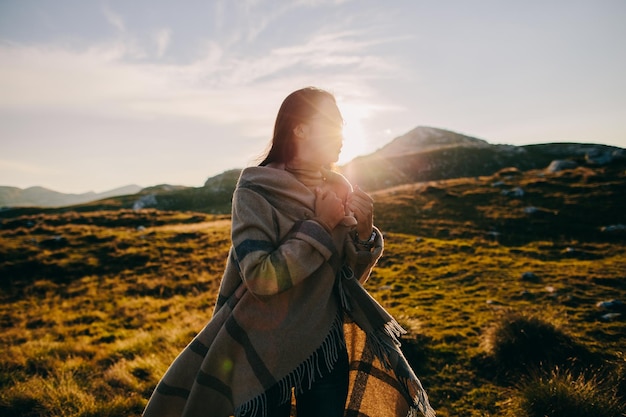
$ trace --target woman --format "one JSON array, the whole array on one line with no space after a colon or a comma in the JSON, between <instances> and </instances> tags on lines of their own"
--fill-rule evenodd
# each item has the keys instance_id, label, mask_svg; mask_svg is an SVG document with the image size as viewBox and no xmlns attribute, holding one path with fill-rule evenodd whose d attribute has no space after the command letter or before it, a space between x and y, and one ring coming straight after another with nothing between
<instances>
[{"instance_id":1,"label":"woman","mask_svg":"<svg viewBox=\"0 0 626 417\"><path fill-rule=\"evenodd\" d=\"M233 196L232 219L232 244L212 319L172 364L153 394L144 412L144 416L289 417L294 394L298 417L342 417L347 410L374 417L408 415L418 409L428 416L434 416L424 391L400 351L397 338L403 330L369 295L362 287L383 250L382 234L373 225L373 201L364 191L351 186L343 176L328 169L337 160L341 149L343 120L333 96L325 91L310 87L293 92L285 99L277 115L271 149L258 167L244 168Z\"/></svg>"}]
</instances>

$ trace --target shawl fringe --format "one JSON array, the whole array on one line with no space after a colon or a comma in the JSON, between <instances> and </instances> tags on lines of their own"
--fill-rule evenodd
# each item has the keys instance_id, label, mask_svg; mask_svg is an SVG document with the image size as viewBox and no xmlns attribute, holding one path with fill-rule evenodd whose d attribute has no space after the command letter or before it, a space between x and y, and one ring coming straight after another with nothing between
<instances>
[{"instance_id":1,"label":"shawl fringe","mask_svg":"<svg viewBox=\"0 0 626 417\"><path fill-rule=\"evenodd\" d=\"M389 358L391 351L398 349L401 345L399 338L408 332L394 319L392 318L384 324L383 329L375 329L371 332L367 332L368 339L372 342L371 347L374 353L383 364L386 370L392 369L392 365ZM348 266L343 265L339 272L340 278L337 286L341 305L345 311L349 313L353 310L346 290L342 284L342 280L350 280L355 279L354 272Z\"/></svg>"},{"instance_id":2,"label":"shawl fringe","mask_svg":"<svg viewBox=\"0 0 626 417\"><path fill-rule=\"evenodd\" d=\"M426 417L436 417L436 413L430 405L427 395L419 380L413 373L407 362L405 366L409 371L409 376L401 375L405 372L398 373L399 362L406 362L400 348L401 344L399 338L407 332L398 322L381 307L382 311L376 308L376 302L368 296L359 298L361 303L368 302L370 312L379 311L379 318L385 321L378 327L373 327L364 326L355 316L355 320L366 334L368 346L379 360L385 370L394 372L405 391L405 395L411 400L407 417L417 417L419 411ZM337 287L341 305L349 316L353 309L351 298L355 295L351 292L358 291L359 286L343 284L355 279L354 273L349 266L343 265L338 274L338 280ZM362 304L356 308L363 308Z\"/></svg>"},{"instance_id":3,"label":"shawl fringe","mask_svg":"<svg viewBox=\"0 0 626 417\"><path fill-rule=\"evenodd\" d=\"M417 393L413 395L413 404L410 408L407 417L418 417L418 412L420 412L426 417L436 417L436 413L429 403L428 398L423 388L419 382L411 379L404 378L400 378L401 382L406 386L411 388L413 392Z\"/></svg>"},{"instance_id":4,"label":"shawl fringe","mask_svg":"<svg viewBox=\"0 0 626 417\"><path fill-rule=\"evenodd\" d=\"M322 365L328 373L333 370L339 357L341 350L346 347L342 329L343 323L343 319L339 313L334 321L328 334L323 341L319 348L314 351L309 357L288 374L276 383L280 393L280 404L283 404L291 400L292 392L292 387L297 393L301 393L311 388L316 379L323 377ZM265 392L235 408L235 416L246 415L250 413L257 416L260 410L263 417L267 417L267 396Z\"/></svg>"}]
</instances>

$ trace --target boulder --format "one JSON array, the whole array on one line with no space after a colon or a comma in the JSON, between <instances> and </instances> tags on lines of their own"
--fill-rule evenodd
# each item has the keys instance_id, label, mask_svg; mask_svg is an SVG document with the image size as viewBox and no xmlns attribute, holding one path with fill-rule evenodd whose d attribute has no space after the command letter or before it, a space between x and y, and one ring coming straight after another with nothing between
<instances>
[{"instance_id":1,"label":"boulder","mask_svg":"<svg viewBox=\"0 0 626 417\"><path fill-rule=\"evenodd\" d=\"M594 165L601 166L609 164L613 161L613 156L611 152L601 152L595 151L597 152L590 152L585 155L585 162L590 165Z\"/></svg>"},{"instance_id":2,"label":"boulder","mask_svg":"<svg viewBox=\"0 0 626 417\"><path fill-rule=\"evenodd\" d=\"M515 187L515 188L508 190L503 190L501 193L502 195L515 198L520 198L524 196L524 193L523 189L519 187Z\"/></svg>"},{"instance_id":3,"label":"boulder","mask_svg":"<svg viewBox=\"0 0 626 417\"><path fill-rule=\"evenodd\" d=\"M533 282L538 282L541 280L540 279L535 273L528 271L526 272L524 272L521 277L522 281Z\"/></svg>"},{"instance_id":4,"label":"boulder","mask_svg":"<svg viewBox=\"0 0 626 417\"><path fill-rule=\"evenodd\" d=\"M558 172L564 170L573 169L577 167L578 165L575 161L569 160L553 160L548 167L547 170L548 171L553 173Z\"/></svg>"}]
</instances>

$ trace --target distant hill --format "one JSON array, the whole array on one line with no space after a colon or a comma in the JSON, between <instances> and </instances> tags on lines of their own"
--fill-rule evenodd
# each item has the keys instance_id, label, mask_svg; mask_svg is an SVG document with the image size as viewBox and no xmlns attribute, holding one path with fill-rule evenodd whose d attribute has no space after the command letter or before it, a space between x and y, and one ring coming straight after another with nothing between
<instances>
[{"instance_id":1,"label":"distant hill","mask_svg":"<svg viewBox=\"0 0 626 417\"><path fill-rule=\"evenodd\" d=\"M141 190L141 187L137 185L130 185L99 193L90 192L79 194L68 194L55 191L42 187L30 187L25 189L21 189L16 187L0 186L0 207L58 207L74 205L115 196L134 194Z\"/></svg>"},{"instance_id":2,"label":"distant hill","mask_svg":"<svg viewBox=\"0 0 626 417\"><path fill-rule=\"evenodd\" d=\"M471 147L487 147L491 146L486 141L445 130L431 127L418 127L397 138L373 153L379 157L389 158L408 155L420 152L424 152L452 147L464 146Z\"/></svg>"},{"instance_id":3,"label":"distant hill","mask_svg":"<svg viewBox=\"0 0 626 417\"><path fill-rule=\"evenodd\" d=\"M541 169L561 170L565 168L606 166L619 161L623 162L626 157L624 149L605 145L572 143L554 143L520 146L490 144L484 140L433 127L417 127L371 154L359 157L338 168L351 182L370 192L381 190L400 185L428 181L491 175L505 168L514 168L521 171ZM241 170L232 169L207 179L203 187L186 187L163 184L143 189L135 194L127 192L123 195L100 199L90 198L91 202L77 203L54 211L84 211L152 208L160 210L191 211L216 214L230 214L231 197ZM36 209L32 208L1 213L3 217L19 215Z\"/></svg>"},{"instance_id":4,"label":"distant hill","mask_svg":"<svg viewBox=\"0 0 626 417\"><path fill-rule=\"evenodd\" d=\"M425 181L490 175L504 168L513 167L523 171L546 168L555 160L566 160L571 162L572 166L610 164L615 158L624 158L624 150L616 147L594 144L564 143L553 143L521 146L505 145L493 145L479 139L440 129L425 127L418 127L405 135L398 137L384 147L369 155L358 157L340 168L341 172L356 184L367 190L377 190L399 185Z\"/></svg>"}]
</instances>

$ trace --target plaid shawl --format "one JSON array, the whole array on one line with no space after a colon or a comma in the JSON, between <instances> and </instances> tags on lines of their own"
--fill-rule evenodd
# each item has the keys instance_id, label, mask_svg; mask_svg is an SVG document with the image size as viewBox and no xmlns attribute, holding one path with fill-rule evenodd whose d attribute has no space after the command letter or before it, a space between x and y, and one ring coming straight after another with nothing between
<instances>
[{"instance_id":1,"label":"plaid shawl","mask_svg":"<svg viewBox=\"0 0 626 417\"><path fill-rule=\"evenodd\" d=\"M144 417L224 417L265 411L267 390L278 387L285 401L290 400L292 389L303 391L325 371L333 369L341 349L347 348L350 358L350 385L345 417L376 417L415 416L418 410L428 417L435 416L424 390L399 349L398 337L404 330L362 287L383 250L383 240L380 232L372 252L356 251L350 235L350 222L337 226L330 235L314 218L315 194L288 171L266 167L253 167L243 170L233 197L232 222L232 243L213 315L210 321L172 363L153 393L144 412ZM324 184L345 198L351 187L345 178L333 172L325 172Z\"/></svg>"}]
</instances>

